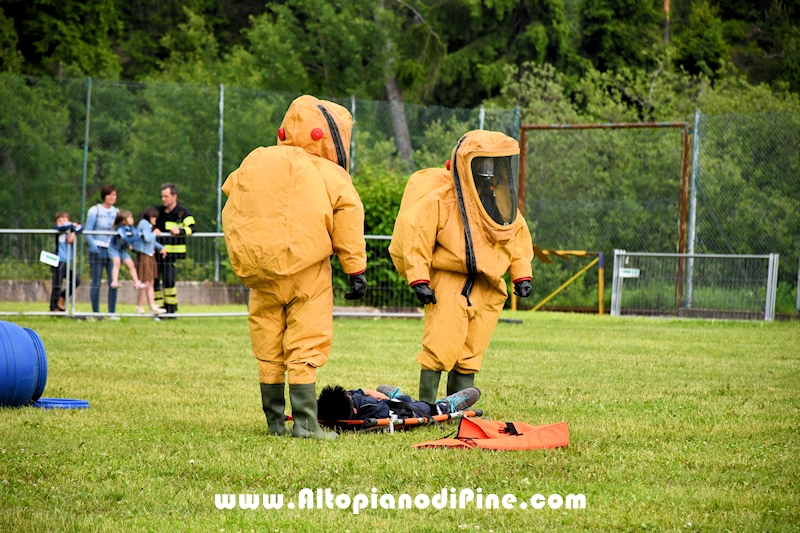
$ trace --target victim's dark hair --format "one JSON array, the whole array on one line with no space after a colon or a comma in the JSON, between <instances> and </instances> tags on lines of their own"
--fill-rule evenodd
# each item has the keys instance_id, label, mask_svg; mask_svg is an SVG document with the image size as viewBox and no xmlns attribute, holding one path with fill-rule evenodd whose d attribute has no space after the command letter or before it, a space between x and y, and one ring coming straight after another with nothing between
<instances>
[{"instance_id":1,"label":"victim's dark hair","mask_svg":"<svg viewBox=\"0 0 800 533\"><path fill-rule=\"evenodd\" d=\"M319 396L318 403L318 419L327 421L346 420L353 418L353 402L347 390L338 385L334 386L327 385L323 388Z\"/></svg>"}]
</instances>

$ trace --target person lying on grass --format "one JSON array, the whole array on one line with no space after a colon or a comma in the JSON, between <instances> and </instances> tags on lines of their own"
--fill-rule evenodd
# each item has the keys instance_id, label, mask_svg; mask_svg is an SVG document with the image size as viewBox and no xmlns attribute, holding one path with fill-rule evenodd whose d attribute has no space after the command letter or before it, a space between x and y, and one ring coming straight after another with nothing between
<instances>
[{"instance_id":1,"label":"person lying on grass","mask_svg":"<svg viewBox=\"0 0 800 533\"><path fill-rule=\"evenodd\" d=\"M467 388L450 395L433 403L419 401L401 393L400 388L382 384L375 390L363 389L347 390L338 385L323 387L318 399L318 415L320 420L326 421L349 420L365 420L369 418L388 418L394 415L400 418L419 417L429 417L461 411L475 404L482 393L476 388Z\"/></svg>"}]
</instances>

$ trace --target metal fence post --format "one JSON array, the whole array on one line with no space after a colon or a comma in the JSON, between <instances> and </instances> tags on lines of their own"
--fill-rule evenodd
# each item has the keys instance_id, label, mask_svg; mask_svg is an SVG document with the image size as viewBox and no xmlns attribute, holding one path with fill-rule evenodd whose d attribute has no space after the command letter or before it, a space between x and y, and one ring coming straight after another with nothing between
<instances>
[{"instance_id":1,"label":"metal fence post","mask_svg":"<svg viewBox=\"0 0 800 533\"><path fill-rule=\"evenodd\" d=\"M65 293L65 300L64 307L66 316L72 317L74 315L76 298L75 297L76 284L75 286L76 258L77 254L73 253L78 249L79 243L78 235L76 233L72 247L67 243L67 257L65 263L65 277L62 283Z\"/></svg>"},{"instance_id":2,"label":"metal fence post","mask_svg":"<svg viewBox=\"0 0 800 533\"><path fill-rule=\"evenodd\" d=\"M696 186L699 163L699 122L700 116L699 109L695 109L693 131L692 166L690 184L689 213L688 227L687 250L688 256L686 264L686 286L685 307L692 308L693 271L694 259L691 255L695 253L696 231L697 199L697 190Z\"/></svg>"},{"instance_id":3,"label":"metal fence post","mask_svg":"<svg viewBox=\"0 0 800 533\"><path fill-rule=\"evenodd\" d=\"M774 321L775 308L776 302L777 276L779 260L779 254L769 254L769 266L767 280L764 321L769 322Z\"/></svg>"},{"instance_id":4,"label":"metal fence post","mask_svg":"<svg viewBox=\"0 0 800 533\"><path fill-rule=\"evenodd\" d=\"M223 157L223 130L224 108L224 84L219 84L219 109L218 132L218 171L217 194L217 205L216 228L217 233L221 233L221 197ZM214 281L219 282L220 259L219 246L219 238L215 237L215 258Z\"/></svg>"},{"instance_id":5,"label":"metal fence post","mask_svg":"<svg viewBox=\"0 0 800 533\"><path fill-rule=\"evenodd\" d=\"M775 317L775 309L777 301L777 292L779 269L779 262L780 254L776 253L775 256L775 266L773 276L773 281L772 292L773 294L771 312L770 321L773 321Z\"/></svg>"},{"instance_id":6,"label":"metal fence post","mask_svg":"<svg viewBox=\"0 0 800 533\"><path fill-rule=\"evenodd\" d=\"M768 269L765 289L766 289L765 301L764 310L764 320L769 322L769 313L771 296L772 274L774 264L773 263L773 254L769 254L768 265Z\"/></svg>"},{"instance_id":7,"label":"metal fence post","mask_svg":"<svg viewBox=\"0 0 800 533\"><path fill-rule=\"evenodd\" d=\"M798 256L798 266L797 287L797 291L796 310L799 315L800 313L800 253Z\"/></svg>"},{"instance_id":8,"label":"metal fence post","mask_svg":"<svg viewBox=\"0 0 800 533\"><path fill-rule=\"evenodd\" d=\"M479 109L479 123L478 127L479 131L484 129L485 117L485 109L483 105L481 105Z\"/></svg>"},{"instance_id":9,"label":"metal fence post","mask_svg":"<svg viewBox=\"0 0 800 533\"><path fill-rule=\"evenodd\" d=\"M88 157L88 152L90 128L91 91L92 83L92 78L88 76L87 81L86 112L85 119L85 134L83 156L82 179L82 195L81 200L80 223L85 222L86 189L87 181ZM79 267L82 266L82 254L83 250L81 246L78 252L80 258Z\"/></svg>"},{"instance_id":10,"label":"metal fence post","mask_svg":"<svg viewBox=\"0 0 800 533\"><path fill-rule=\"evenodd\" d=\"M354 163L355 141L356 119L356 101L355 97L351 94L351 114L353 122L353 128L351 132L350 151L350 174L354 173Z\"/></svg>"},{"instance_id":11,"label":"metal fence post","mask_svg":"<svg viewBox=\"0 0 800 533\"><path fill-rule=\"evenodd\" d=\"M615 249L614 252L613 273L612 278L612 299L610 312L611 316L620 316L621 283L619 275L621 261L625 251L623 250Z\"/></svg>"},{"instance_id":12,"label":"metal fence post","mask_svg":"<svg viewBox=\"0 0 800 533\"><path fill-rule=\"evenodd\" d=\"M598 260L599 258L598 267L598 315L601 316L603 315L604 307L604 252L598 252Z\"/></svg>"}]
</instances>

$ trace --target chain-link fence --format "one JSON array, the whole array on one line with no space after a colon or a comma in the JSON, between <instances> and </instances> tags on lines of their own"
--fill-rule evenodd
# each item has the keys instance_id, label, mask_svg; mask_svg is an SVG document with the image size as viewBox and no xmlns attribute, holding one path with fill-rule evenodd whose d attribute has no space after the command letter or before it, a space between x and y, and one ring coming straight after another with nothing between
<instances>
[{"instance_id":1,"label":"chain-link fence","mask_svg":"<svg viewBox=\"0 0 800 533\"><path fill-rule=\"evenodd\" d=\"M778 255L680 254L632 253L615 249L614 257L611 316L631 315L646 316L707 318L773 321L775 315L776 277L779 260ZM686 306L684 280L685 263L690 259L693 263L694 281L691 306Z\"/></svg>"},{"instance_id":2,"label":"chain-link fence","mask_svg":"<svg viewBox=\"0 0 800 533\"><path fill-rule=\"evenodd\" d=\"M593 125L591 129L557 126L522 126L527 132L527 149L525 209L535 242L542 248L601 251L610 256L614 248L649 252L677 252L727 254L779 254L777 312L790 313L800 306L800 297L794 292L799 281L798 251L800 247L800 114L765 114L706 116L698 112L693 120L691 146L687 147L685 133L679 128L651 128L617 129L611 125ZM533 298L545 296L582 266L582 262L560 262L540 268ZM550 305L585 307L597 305L596 283L588 277L565 290ZM690 259L683 263L684 290L691 291L694 262ZM691 293L675 300L676 305L692 307ZM605 283L610 282L608 269Z\"/></svg>"},{"instance_id":3,"label":"chain-link fence","mask_svg":"<svg viewBox=\"0 0 800 533\"><path fill-rule=\"evenodd\" d=\"M698 113L695 130L694 188L692 202L696 208L690 211L689 249L697 253L750 254L780 254L778 276L778 311L791 312L792 291L800 280L798 272L798 252L800 248L800 114L777 113L707 116ZM692 212L696 213L693 228Z\"/></svg>"},{"instance_id":4,"label":"chain-link fence","mask_svg":"<svg viewBox=\"0 0 800 533\"><path fill-rule=\"evenodd\" d=\"M167 181L178 184L180 203L191 209L198 233L220 232L220 212L225 200L218 187L254 147L274 145L277 140L277 128L296 94L225 87L204 87L170 84L0 76L0 96L5 104L0 113L0 228L52 228L56 211L67 211L73 221L84 220L89 207L100 201L99 192L103 184L114 184L120 193L115 206L133 211L135 218L144 207L159 203L160 185ZM434 106L400 105L400 115L391 103L350 98L333 99L351 111L355 122L351 151L351 171L357 184L367 183L374 172L405 177L418 168L444 165L459 137L466 131L482 128L498 130L517 137L519 112L505 109L452 109ZM400 309L415 304L405 281L396 274L386 251L388 239L372 239L368 248L372 284L367 298L354 304ZM186 260L178 263L178 281L184 283L238 283L230 271L222 238L193 239ZM29 253L52 249L50 237L28 235L2 238L2 279L25 281L47 283L50 267L39 265ZM85 249L78 247L78 271L89 277ZM334 276L335 291L344 291L348 280ZM403 153L399 138L404 131L409 152ZM203 290L221 292L221 287L205 286ZM383 233L391 232L391 224L381 224ZM399 195L386 203L390 207L399 202ZM228 301L222 297L210 297L212 302ZM337 303L350 304L338 296Z\"/></svg>"},{"instance_id":5,"label":"chain-link fence","mask_svg":"<svg viewBox=\"0 0 800 533\"><path fill-rule=\"evenodd\" d=\"M0 76L0 98L4 102L0 116L0 223L3 228L43 228L52 226L55 211L68 210L74 221L83 218L88 207L100 201L99 191L103 184L112 183L120 190L117 205L137 213L148 205L159 203L159 185L170 180L178 185L181 204L188 206L197 220L197 231L219 231L219 184L254 147L274 145L277 140L277 128L295 94L224 87L200 87L184 85L91 80L32 78ZM411 151L406 159L399 153L390 103L348 98L334 100L352 111L356 123L351 148L353 155L352 174L373 166L397 169L405 174L418 168L442 165L464 131L485 127L517 136L518 114L513 110L453 109L431 106L404 105L404 115Z\"/></svg>"},{"instance_id":6,"label":"chain-link fence","mask_svg":"<svg viewBox=\"0 0 800 533\"><path fill-rule=\"evenodd\" d=\"M542 249L600 251L610 258L615 248L664 252L679 252L682 186L687 180L687 163L686 124L624 125L522 126L526 131L522 141L526 146L524 208L534 242ZM556 259L554 263L537 267L534 279L534 295L525 305L537 303L585 265L585 261ZM586 276L570 286L549 304L558 307L597 307L597 279ZM605 270L605 286L611 285L611 271ZM610 293L605 293L606 307L610 302Z\"/></svg>"},{"instance_id":7,"label":"chain-link fence","mask_svg":"<svg viewBox=\"0 0 800 533\"><path fill-rule=\"evenodd\" d=\"M544 249L578 249L611 254L614 248L656 252L678 252L683 220L687 218L686 251L698 253L780 254L778 312L792 311L797 273L800 223L800 116L787 114L698 116L693 125L691 179L686 179L686 141L682 128L588 129L528 130L524 208L536 243ZM192 211L199 232L220 232L219 212L225 200L218 186L253 148L276 143L276 128L295 95L248 89L78 79L59 79L0 76L0 219L0 228L51 228L55 211L66 210L75 221L84 219L88 208L99 201L100 186L111 182L120 190L117 206L135 212L159 202L160 184L169 180L179 185L180 202ZM345 98L334 100L353 112L352 171L356 184L365 192L375 171L408 177L415 169L442 165L463 133L480 127L519 137L519 112L506 109L455 109L407 104L401 108L405 126L398 123L397 107L388 102ZM381 284L372 305L404 308L409 293L380 246L372 246L369 259ZM230 276L222 240L214 237L207 246L214 259L190 258L179 271L185 282L225 282ZM555 265L535 267L535 297L545 297L586 262L557 260ZM586 277L558 295L551 305L596 307L597 281ZM379 209L365 201L369 217L389 221L383 224L368 223L367 232L389 234L399 198L387 200ZM21 271L7 264L0 264L2 279L13 279ZM79 265L85 264L85 249L79 249ZM49 278L45 268L38 279ZM607 268L605 284L612 282ZM402 194L401 186L390 195Z\"/></svg>"}]
</instances>

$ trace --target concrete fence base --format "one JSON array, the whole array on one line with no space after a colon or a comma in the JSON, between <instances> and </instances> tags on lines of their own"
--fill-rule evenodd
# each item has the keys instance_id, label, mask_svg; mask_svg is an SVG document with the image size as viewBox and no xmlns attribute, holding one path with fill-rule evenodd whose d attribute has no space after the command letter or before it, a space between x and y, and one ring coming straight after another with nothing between
<instances>
[{"instance_id":1,"label":"concrete fence base","mask_svg":"<svg viewBox=\"0 0 800 533\"><path fill-rule=\"evenodd\" d=\"M245 286L205 281L201 282L177 282L177 288L179 304L194 305L211 305L246 304L249 297L249 291ZM39 302L46 305L50 302L51 281L34 281L0 280L0 302ZM137 292L133 287L133 282L125 279L118 291L117 300L118 304L136 304ZM86 280L77 290L77 302L90 302L90 281ZM107 300L108 284L104 279L101 286L100 300L102 306Z\"/></svg>"}]
</instances>

